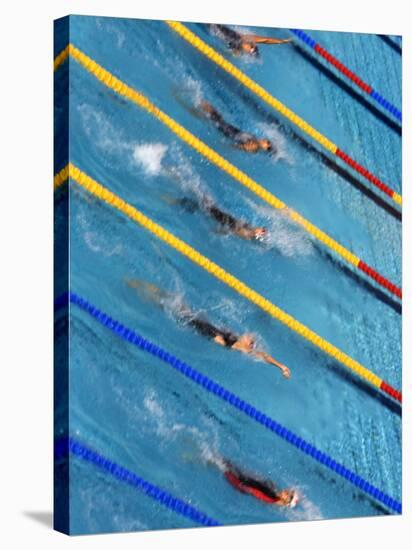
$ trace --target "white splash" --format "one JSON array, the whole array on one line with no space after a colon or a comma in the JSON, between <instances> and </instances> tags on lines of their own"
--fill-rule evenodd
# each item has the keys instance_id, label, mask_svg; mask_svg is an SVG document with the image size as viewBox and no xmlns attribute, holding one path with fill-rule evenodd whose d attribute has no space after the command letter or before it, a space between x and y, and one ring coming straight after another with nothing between
<instances>
[{"instance_id":1,"label":"white splash","mask_svg":"<svg viewBox=\"0 0 412 550\"><path fill-rule=\"evenodd\" d=\"M218 430L212 420L207 417L203 419L204 424L203 429L190 425L173 421L167 411L160 405L158 396L155 390L149 391L144 399L144 405L154 422L157 435L169 441L179 438L182 450L182 459L186 462L201 462L207 465L214 465L223 471L226 466L218 451L219 445L219 439Z\"/></svg>"},{"instance_id":2,"label":"white splash","mask_svg":"<svg viewBox=\"0 0 412 550\"><path fill-rule=\"evenodd\" d=\"M306 257L312 255L314 251L313 244L308 234L290 218L287 208L280 212L275 211L264 206L258 206L247 198L246 202L258 213L260 218L266 218L265 226L268 230L268 235L264 241L266 247L262 247L262 252L268 249L275 249L284 256L291 257Z\"/></svg>"},{"instance_id":3,"label":"white splash","mask_svg":"<svg viewBox=\"0 0 412 550\"><path fill-rule=\"evenodd\" d=\"M165 175L169 176L174 182L178 184L182 191L187 194L193 193L201 204L206 198L212 199L209 192L207 191L207 187L204 183L182 151L180 147L176 145L172 145L171 150L171 155L174 160L174 165L165 166Z\"/></svg>"},{"instance_id":4,"label":"white splash","mask_svg":"<svg viewBox=\"0 0 412 550\"><path fill-rule=\"evenodd\" d=\"M180 92L183 97L187 96L194 105L194 106L198 107L204 98L204 95L202 90L202 86L201 82L189 76L186 81Z\"/></svg>"},{"instance_id":5,"label":"white splash","mask_svg":"<svg viewBox=\"0 0 412 550\"><path fill-rule=\"evenodd\" d=\"M267 138L275 145L276 151L272 156L273 160L276 162L280 160L284 160L286 162L290 165L294 165L294 161L288 150L285 137L278 128L277 124L262 123L258 123L257 126L261 131L263 135Z\"/></svg>"},{"instance_id":6,"label":"white splash","mask_svg":"<svg viewBox=\"0 0 412 550\"><path fill-rule=\"evenodd\" d=\"M138 143L126 140L122 131L114 126L108 117L88 104L82 104L77 108L81 115L83 127L86 134L93 139L96 146L103 150L106 154L113 155L126 155L130 169L135 170L136 165L143 169L144 173L148 176L156 176L163 172L162 161L169 147L162 143Z\"/></svg>"},{"instance_id":7,"label":"white splash","mask_svg":"<svg viewBox=\"0 0 412 550\"><path fill-rule=\"evenodd\" d=\"M159 420L164 419L164 412L161 406L156 399L156 394L153 390L147 395L145 396L144 401L144 405L148 412L155 418Z\"/></svg>"},{"instance_id":8,"label":"white splash","mask_svg":"<svg viewBox=\"0 0 412 550\"><path fill-rule=\"evenodd\" d=\"M300 256L308 256L312 254L314 250L312 242L309 236L300 228L296 226L293 222L283 215L273 215L271 219L269 228L270 230L269 243L275 247L284 255L289 257Z\"/></svg>"},{"instance_id":9,"label":"white splash","mask_svg":"<svg viewBox=\"0 0 412 550\"><path fill-rule=\"evenodd\" d=\"M320 509L310 500L304 495L303 491L299 488L294 488L297 492L299 499L298 503L296 507L292 509L287 509L287 515L292 521L313 520L320 520L324 519Z\"/></svg>"},{"instance_id":10,"label":"white splash","mask_svg":"<svg viewBox=\"0 0 412 550\"><path fill-rule=\"evenodd\" d=\"M236 319L239 321L244 315L244 311L242 311L240 316L240 311L239 305L234 302L234 301L227 297L221 297L214 306L208 306L208 311L218 312L220 316L230 319Z\"/></svg>"},{"instance_id":11,"label":"white splash","mask_svg":"<svg viewBox=\"0 0 412 550\"><path fill-rule=\"evenodd\" d=\"M204 442L202 442L200 446L200 455L202 462L206 465L211 465L215 466L222 472L226 471L227 467L225 462L221 456L214 447Z\"/></svg>"},{"instance_id":12,"label":"white splash","mask_svg":"<svg viewBox=\"0 0 412 550\"><path fill-rule=\"evenodd\" d=\"M143 169L146 175L153 176L159 175L162 171L162 161L168 149L167 145L160 143L146 143L135 145L133 149L133 159L135 163Z\"/></svg>"}]
</instances>

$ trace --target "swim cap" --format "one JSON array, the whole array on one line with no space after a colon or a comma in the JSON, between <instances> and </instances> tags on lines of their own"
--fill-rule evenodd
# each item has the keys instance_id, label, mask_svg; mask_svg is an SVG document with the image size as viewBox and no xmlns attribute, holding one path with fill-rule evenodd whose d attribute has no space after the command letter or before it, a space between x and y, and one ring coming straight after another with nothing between
<instances>
[{"instance_id":1,"label":"swim cap","mask_svg":"<svg viewBox=\"0 0 412 550\"><path fill-rule=\"evenodd\" d=\"M258 234L255 234L254 239L261 242L266 241L269 235L269 233L267 229L265 228L261 228L261 233L257 235Z\"/></svg>"},{"instance_id":2,"label":"swim cap","mask_svg":"<svg viewBox=\"0 0 412 550\"><path fill-rule=\"evenodd\" d=\"M288 506L288 507L293 508L295 508L297 505L299 501L299 499L298 495L296 491L293 491L293 496Z\"/></svg>"}]
</instances>

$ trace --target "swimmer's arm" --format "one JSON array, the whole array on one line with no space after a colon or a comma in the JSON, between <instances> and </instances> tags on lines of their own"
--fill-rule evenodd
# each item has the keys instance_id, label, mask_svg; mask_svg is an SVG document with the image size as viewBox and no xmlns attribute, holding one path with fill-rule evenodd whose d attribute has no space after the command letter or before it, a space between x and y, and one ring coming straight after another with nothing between
<instances>
[{"instance_id":1,"label":"swimmer's arm","mask_svg":"<svg viewBox=\"0 0 412 550\"><path fill-rule=\"evenodd\" d=\"M242 38L251 42L258 44L280 44L289 43L293 41L293 39L292 38L284 39L278 39L270 37L259 36L253 35L243 35Z\"/></svg>"},{"instance_id":2,"label":"swimmer's arm","mask_svg":"<svg viewBox=\"0 0 412 550\"><path fill-rule=\"evenodd\" d=\"M263 360L269 364L271 364L277 367L281 370L284 377L289 378L290 378L291 374L289 368L284 365L265 352L261 351L254 351L253 354L254 356Z\"/></svg>"},{"instance_id":3,"label":"swimmer's arm","mask_svg":"<svg viewBox=\"0 0 412 550\"><path fill-rule=\"evenodd\" d=\"M250 142L235 142L231 145L235 148L243 151L255 153L258 149L259 148L255 146L250 144Z\"/></svg>"},{"instance_id":4,"label":"swimmer's arm","mask_svg":"<svg viewBox=\"0 0 412 550\"><path fill-rule=\"evenodd\" d=\"M216 335L213 339L215 343L220 344L218 345L226 346L226 344L222 336L220 335Z\"/></svg>"},{"instance_id":5,"label":"swimmer's arm","mask_svg":"<svg viewBox=\"0 0 412 550\"><path fill-rule=\"evenodd\" d=\"M127 279L126 277L125 281L127 285L131 288L136 290L147 298L151 299L152 301L160 303L162 299L163 300L173 298L173 294L165 291L159 288L155 285L147 282L141 279Z\"/></svg>"}]
</instances>

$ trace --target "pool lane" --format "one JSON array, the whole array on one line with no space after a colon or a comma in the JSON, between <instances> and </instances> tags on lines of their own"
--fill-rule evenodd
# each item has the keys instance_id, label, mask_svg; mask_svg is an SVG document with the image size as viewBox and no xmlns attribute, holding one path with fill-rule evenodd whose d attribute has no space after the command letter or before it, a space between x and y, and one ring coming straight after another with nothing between
<instances>
[{"instance_id":1,"label":"pool lane","mask_svg":"<svg viewBox=\"0 0 412 550\"><path fill-rule=\"evenodd\" d=\"M187 345L187 359L242 395L254 400L260 407L338 458L396 498L400 496L400 439L399 418L358 388L318 354L236 296L227 296L227 290L119 217L79 193L73 193L73 285L102 308L121 310L127 319L148 336L158 333L162 346L171 348L180 356L182 337ZM388 377L400 383L400 315L344 272L286 224L256 207L255 199L176 140L153 119L103 89L72 62L72 161L217 261L336 344ZM343 193L342 181L330 181L331 173L315 158L285 135L286 153L292 157L293 165L283 161L275 163L261 156L251 158L232 150L211 127L190 114L173 95L189 77L201 85L203 94L238 123L253 129L267 122L227 80L217 78L211 69L165 34L158 23L142 23L142 30L123 22L89 20L76 28L77 45L121 77L146 93L182 123L258 180L325 229L329 228L372 262L400 281L400 224L383 213L348 185ZM188 301L214 318L237 329L254 328L272 352L293 366L293 380L288 384L271 369L240 356L235 359L184 329L178 327L166 316L138 300L124 285L124 276L153 277L159 284L184 289ZM212 194L226 209L255 222L272 222L281 238L269 252L231 237L216 234L210 221L200 214L177 211L164 201L164 195L181 196L182 190L161 173L149 175L135 159L136 148L147 143L159 143L168 147L164 159ZM263 466L276 477L280 465L289 463L289 453L269 460L273 445L240 422L233 428L235 440L241 433L252 440L226 450L259 471ZM332 496L326 498L331 481L321 484L311 477L306 490L320 504L326 518L358 514L347 511L346 488L337 502L329 506ZM92 408L83 402L75 406L74 423L86 436L95 433L96 419L107 418L99 406ZM167 388L158 388L158 375L146 393L164 408L172 398L176 381L170 380ZM226 496L221 509L236 510L238 495L220 483L215 471L206 469L208 476ZM288 475L284 466L285 482L303 483L308 474L306 464L296 464ZM120 434L118 457L120 461L131 440L140 448L143 443L136 426L126 439ZM205 466L193 467L199 482L193 489L218 513L221 503L211 502L201 487ZM75 345L82 365L84 347L100 350L103 342L94 338L95 328L89 338ZM176 461L168 474L179 484L186 480ZM260 508L251 510L248 500L242 520L262 517ZM181 443L169 438L163 444L178 454ZM114 356L110 364L121 370L128 360ZM185 433L204 422L204 417L187 423ZM156 459L149 444L148 473ZM135 394L135 407L144 407L144 396ZM121 396L127 389L128 370L120 386ZM97 370L92 383L99 384L103 374ZM218 447L224 444L225 432L218 435ZM122 434L123 417L116 425L117 433ZM253 460L253 450L262 446L262 452ZM358 515L371 513L361 504ZM110 400L110 383L102 393ZM78 381L85 375L78 370ZM164 274L158 271L160 261Z\"/></svg>"}]
</instances>

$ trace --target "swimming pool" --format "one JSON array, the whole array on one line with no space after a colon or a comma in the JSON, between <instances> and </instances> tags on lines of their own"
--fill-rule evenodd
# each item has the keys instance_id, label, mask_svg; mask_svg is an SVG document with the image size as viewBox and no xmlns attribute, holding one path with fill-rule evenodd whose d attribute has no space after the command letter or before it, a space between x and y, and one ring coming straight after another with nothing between
<instances>
[{"instance_id":1,"label":"swimming pool","mask_svg":"<svg viewBox=\"0 0 412 550\"><path fill-rule=\"evenodd\" d=\"M248 401L396 499L401 500L401 427L399 410L369 391L340 365L159 240L74 185L70 189L70 289ZM70 65L70 161L124 199L396 387L401 387L401 328L399 304L329 255L304 232L180 141L157 120L103 86L72 58L56 79L56 128L66 128L65 93ZM74 306L70 311L70 433L91 447L226 524L379 515L386 511L346 482L328 471L146 354L124 343ZM70 41L149 99L270 191L400 286L401 280L401 228L399 220L328 167L285 127L278 124L270 111L161 22L100 18L72 17ZM190 28L305 119L400 192L401 160L400 135L325 75L293 46L263 48L260 60L233 59L219 40L204 25L188 24ZM73 533L138 530L192 526L191 522L75 459L71 463L71 529ZM125 281L141 278L177 295L198 312L204 312L214 322L239 332L255 332L261 345L292 370L292 380L286 381L275 368L214 345L132 290ZM399 54L374 35L310 32L395 104L401 105L401 64ZM280 486L297 486L303 498L295 510L275 510L234 491L218 469L209 464L217 456L225 456L246 469L274 479ZM207 193L227 212L271 229L270 243L264 246L219 233L215 224L200 211L190 212L175 201ZM192 111L201 98L210 102L234 124L250 132L269 136L278 148L276 157L248 155L234 148L208 123ZM55 172L61 171L63 143L56 143ZM56 32L56 55L67 45L67 37ZM64 218L64 200L56 200L57 226ZM56 281L56 296L65 289L62 281ZM287 30L278 30L277 36L289 37ZM260 34L272 34L274 29L259 29Z\"/></svg>"}]
</instances>

